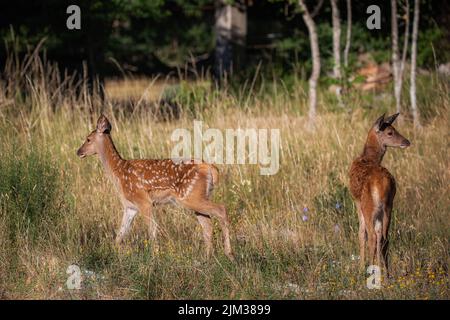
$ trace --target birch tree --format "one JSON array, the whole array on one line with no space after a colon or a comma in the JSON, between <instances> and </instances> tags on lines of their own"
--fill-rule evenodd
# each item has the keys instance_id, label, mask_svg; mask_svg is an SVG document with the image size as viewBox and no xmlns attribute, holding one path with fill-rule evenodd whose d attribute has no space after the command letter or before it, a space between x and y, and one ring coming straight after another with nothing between
<instances>
[{"instance_id":1,"label":"birch tree","mask_svg":"<svg viewBox=\"0 0 450 320\"><path fill-rule=\"evenodd\" d=\"M405 13L405 30L403 47L402 58L400 60L399 47L398 27L397 10L397 0L391 0L391 26L392 48L392 64L394 83L394 93L396 104L396 111L399 112L401 111L401 93L403 82L404 66L405 66L409 36L409 0L406 0Z\"/></svg>"},{"instance_id":2,"label":"birch tree","mask_svg":"<svg viewBox=\"0 0 450 320\"><path fill-rule=\"evenodd\" d=\"M315 120L316 115L317 97L317 85L320 73L321 64L320 61L320 53L319 48L318 37L315 23L306 5L305 4L304 0L299 0L299 5L302 10L302 16L305 23L307 27L309 34L313 66L311 74L309 80L309 91L308 95L309 105L309 124L310 128L313 128Z\"/></svg>"},{"instance_id":3,"label":"birch tree","mask_svg":"<svg viewBox=\"0 0 450 320\"><path fill-rule=\"evenodd\" d=\"M396 112L400 112L401 87L399 85L399 78L398 80L400 63L399 60L398 35L397 12L397 5L396 0L391 0L391 27L392 49L392 64L394 83L394 94L396 102Z\"/></svg>"},{"instance_id":4,"label":"birch tree","mask_svg":"<svg viewBox=\"0 0 450 320\"><path fill-rule=\"evenodd\" d=\"M411 58L410 91L411 109L413 117L415 127L420 127L419 112L417 108L416 87L416 78L417 56L417 46L418 30L419 20L420 0L415 0L414 5L414 12L412 37L411 52Z\"/></svg>"},{"instance_id":5,"label":"birch tree","mask_svg":"<svg viewBox=\"0 0 450 320\"><path fill-rule=\"evenodd\" d=\"M350 49L351 41L352 21L352 11L351 0L346 0L347 14L347 23L346 38L346 42L344 52L344 64L347 69L348 66L348 58Z\"/></svg>"},{"instance_id":6,"label":"birch tree","mask_svg":"<svg viewBox=\"0 0 450 320\"><path fill-rule=\"evenodd\" d=\"M402 81L406 62L407 54L409 43L409 36L410 22L409 13L410 9L409 4L409 0L406 0L404 8L405 14L404 16L405 22L404 40L403 47L402 57L400 69L401 79Z\"/></svg>"},{"instance_id":7,"label":"birch tree","mask_svg":"<svg viewBox=\"0 0 450 320\"><path fill-rule=\"evenodd\" d=\"M333 74L334 78L340 80L341 78L341 66L340 45L341 31L340 14L338 6L338 0L330 0L332 9L332 19L333 41L333 53L334 61Z\"/></svg>"}]
</instances>

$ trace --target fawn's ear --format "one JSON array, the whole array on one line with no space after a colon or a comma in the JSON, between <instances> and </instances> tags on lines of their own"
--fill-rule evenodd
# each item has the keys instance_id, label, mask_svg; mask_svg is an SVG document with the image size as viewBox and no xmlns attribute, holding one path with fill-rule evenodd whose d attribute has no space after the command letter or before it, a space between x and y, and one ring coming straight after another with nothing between
<instances>
[{"instance_id":1,"label":"fawn's ear","mask_svg":"<svg viewBox=\"0 0 450 320\"><path fill-rule=\"evenodd\" d=\"M401 113L397 113L389 117L384 120L387 124L392 125L392 124L396 119L399 115Z\"/></svg>"},{"instance_id":2,"label":"fawn's ear","mask_svg":"<svg viewBox=\"0 0 450 320\"><path fill-rule=\"evenodd\" d=\"M98 133L110 133L112 127L108 119L102 114L99 118L97 122L97 127L96 129Z\"/></svg>"},{"instance_id":3,"label":"fawn's ear","mask_svg":"<svg viewBox=\"0 0 450 320\"><path fill-rule=\"evenodd\" d=\"M383 126L385 122L384 118L385 114L384 114L378 118L375 122L374 124L374 128L378 131L382 131L384 126Z\"/></svg>"}]
</instances>

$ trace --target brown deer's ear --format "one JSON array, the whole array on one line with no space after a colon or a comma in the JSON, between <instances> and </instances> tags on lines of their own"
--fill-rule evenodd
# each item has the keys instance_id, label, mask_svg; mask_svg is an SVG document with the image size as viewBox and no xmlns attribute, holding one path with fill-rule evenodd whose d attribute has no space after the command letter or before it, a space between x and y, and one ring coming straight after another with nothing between
<instances>
[{"instance_id":1,"label":"brown deer's ear","mask_svg":"<svg viewBox=\"0 0 450 320\"><path fill-rule=\"evenodd\" d=\"M385 114L384 114L378 118L375 122L374 124L374 128L378 131L383 130L383 125L385 122L384 118Z\"/></svg>"},{"instance_id":2,"label":"brown deer's ear","mask_svg":"<svg viewBox=\"0 0 450 320\"><path fill-rule=\"evenodd\" d=\"M397 113L391 116L386 119L385 120L386 123L390 125L392 125L392 124L396 119L399 115L401 113Z\"/></svg>"},{"instance_id":3,"label":"brown deer's ear","mask_svg":"<svg viewBox=\"0 0 450 320\"><path fill-rule=\"evenodd\" d=\"M97 122L97 127L96 129L98 133L110 133L112 127L108 119L102 114L99 118Z\"/></svg>"}]
</instances>

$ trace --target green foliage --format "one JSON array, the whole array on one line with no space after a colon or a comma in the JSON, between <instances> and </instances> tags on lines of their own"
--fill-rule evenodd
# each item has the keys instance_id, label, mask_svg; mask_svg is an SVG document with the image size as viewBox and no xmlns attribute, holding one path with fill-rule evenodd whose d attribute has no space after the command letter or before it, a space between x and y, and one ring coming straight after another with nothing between
<instances>
[{"instance_id":1,"label":"green foliage","mask_svg":"<svg viewBox=\"0 0 450 320\"><path fill-rule=\"evenodd\" d=\"M215 93L210 89L209 84L200 82L198 83L191 83L187 81L183 81L178 84L168 87L163 93L162 99L165 101L180 107L184 113L190 117L196 118L202 114L208 106L208 100L210 96Z\"/></svg>"},{"instance_id":2,"label":"green foliage","mask_svg":"<svg viewBox=\"0 0 450 320\"><path fill-rule=\"evenodd\" d=\"M67 2L48 0L39 3L19 0L15 7L0 8L7 20L0 22L0 36L10 43L10 28L14 29L20 40L19 48L22 53L45 37L45 45L50 59L59 61L65 68L82 70L82 60L87 62L90 71L105 76L122 73L168 73L185 67L192 57L201 57L202 69L205 63L209 68L213 62L212 53L214 49L214 3L210 0L183 1L179 0L115 0L111 1L89 0L78 1L82 14L82 29L77 31L68 31L65 24ZM261 73L275 73L280 77L287 77L300 66L307 71L311 69L309 37L297 1L285 1L273 0L265 2L256 2L248 6L247 60L235 73L241 81L254 72L262 60ZM350 55L350 64L354 68L357 55L364 52L370 52L376 62L390 61L390 22L389 1L379 1L382 9L382 30L368 30L365 25L367 2L353 2L354 14ZM438 7L432 5L430 1L424 1L421 10L418 59L419 67L434 67L435 57L439 63L449 61L448 31ZM322 76L332 69L332 42L331 13L329 3L325 2L314 18L317 25L322 61ZM345 40L345 5L342 4L341 12L342 32L342 48ZM403 34L403 21L399 19L401 44ZM314 7L313 1L307 1L308 6ZM0 61L5 55L0 50Z\"/></svg>"},{"instance_id":3,"label":"green foliage","mask_svg":"<svg viewBox=\"0 0 450 320\"><path fill-rule=\"evenodd\" d=\"M62 186L59 180L60 178L59 173L53 164L36 150L31 150L22 154L20 151L2 155L2 160L0 163L0 181L1 213L7 222L10 239L13 241L23 236L29 237L30 241L39 238L46 238L46 232L45 227L49 224L55 225L58 218L65 213L66 206L65 202L64 195L61 191Z\"/></svg>"},{"instance_id":4,"label":"green foliage","mask_svg":"<svg viewBox=\"0 0 450 320\"><path fill-rule=\"evenodd\" d=\"M450 46L449 42L444 40L446 35L442 29L437 26L432 26L434 27L424 30L420 30L418 39L417 62L418 66L425 66L432 67L439 63L447 63L450 59Z\"/></svg>"}]
</instances>

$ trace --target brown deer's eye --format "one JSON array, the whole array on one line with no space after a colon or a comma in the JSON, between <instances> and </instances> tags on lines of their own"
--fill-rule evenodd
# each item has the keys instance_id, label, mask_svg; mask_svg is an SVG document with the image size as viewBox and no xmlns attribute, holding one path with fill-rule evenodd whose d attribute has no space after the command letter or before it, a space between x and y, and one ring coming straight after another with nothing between
<instances>
[{"instance_id":1,"label":"brown deer's eye","mask_svg":"<svg viewBox=\"0 0 450 320\"><path fill-rule=\"evenodd\" d=\"M91 139L89 138L87 138L87 142L90 143L91 141Z\"/></svg>"},{"instance_id":2,"label":"brown deer's eye","mask_svg":"<svg viewBox=\"0 0 450 320\"><path fill-rule=\"evenodd\" d=\"M393 132L391 131L387 133L389 134L387 135L392 136L393 134Z\"/></svg>"}]
</instances>

